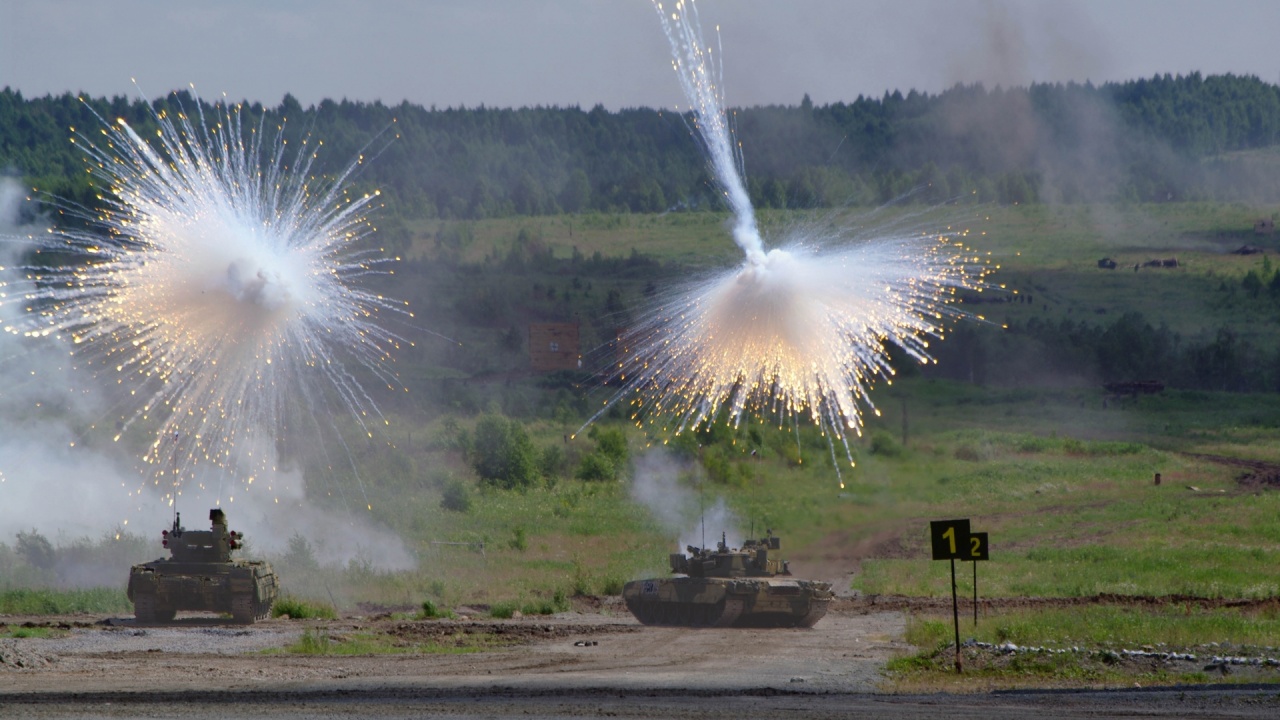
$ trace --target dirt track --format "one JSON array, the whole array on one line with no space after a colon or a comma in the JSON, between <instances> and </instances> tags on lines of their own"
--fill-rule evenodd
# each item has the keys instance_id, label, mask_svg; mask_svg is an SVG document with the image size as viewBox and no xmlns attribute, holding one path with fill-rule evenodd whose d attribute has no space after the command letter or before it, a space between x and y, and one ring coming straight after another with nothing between
<instances>
[{"instance_id":1,"label":"dirt track","mask_svg":"<svg viewBox=\"0 0 1280 720\"><path fill-rule=\"evenodd\" d=\"M903 614L862 601L846 601L811 630L689 630L643 627L616 608L544 618L503 621L416 621L351 617L325 623L274 620L250 627L223 626L211 619L187 618L176 627L138 628L131 621L96 618L41 618L41 624L72 626L66 638L2 640L31 667L0 666L0 717L267 717L658 717L691 718L864 715L879 717L1095 717L1116 714L1159 717L1276 717L1280 712L1280 687L1262 687L1153 691L905 696L879 694L883 662L908 648L901 641ZM444 644L461 632L489 632L522 644L479 653L352 656L267 655L257 651L293 642L308 627L325 629L333 638L374 629L410 644L433 640ZM13 628L20 619L3 618Z\"/></svg>"}]
</instances>

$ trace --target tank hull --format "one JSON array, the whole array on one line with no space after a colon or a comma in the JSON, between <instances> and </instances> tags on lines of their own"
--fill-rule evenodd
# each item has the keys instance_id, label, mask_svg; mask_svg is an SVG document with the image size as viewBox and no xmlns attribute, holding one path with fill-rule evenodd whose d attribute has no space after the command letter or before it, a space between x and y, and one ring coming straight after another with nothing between
<instances>
[{"instance_id":1,"label":"tank hull","mask_svg":"<svg viewBox=\"0 0 1280 720\"><path fill-rule=\"evenodd\" d=\"M786 578L700 578L677 577L631 581L624 586L623 598L632 614L643 624L697 627L812 627L825 615L833 595L830 583Z\"/></svg>"},{"instance_id":2,"label":"tank hull","mask_svg":"<svg viewBox=\"0 0 1280 720\"><path fill-rule=\"evenodd\" d=\"M135 616L140 623L171 622L178 611L197 611L229 613L236 622L248 624L267 617L278 594L277 577L267 562L239 560L217 563L179 562L162 559L134 566L131 570L127 594L135 609Z\"/></svg>"}]
</instances>

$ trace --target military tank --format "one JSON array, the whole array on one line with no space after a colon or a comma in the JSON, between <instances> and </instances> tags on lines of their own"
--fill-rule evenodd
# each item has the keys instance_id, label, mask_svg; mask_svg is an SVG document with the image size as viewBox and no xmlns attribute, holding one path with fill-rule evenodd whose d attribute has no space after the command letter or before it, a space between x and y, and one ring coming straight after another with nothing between
<instances>
[{"instance_id":1,"label":"military tank","mask_svg":"<svg viewBox=\"0 0 1280 720\"><path fill-rule=\"evenodd\" d=\"M143 623L161 623L173 621L178 610L229 613L236 622L248 624L267 617L278 593L277 577L267 562L231 558L231 553L243 545L243 534L228 530L225 516L221 508L210 509L211 531L184 530L177 514L171 529L162 531L162 543L172 556L132 566L127 591L128 598L133 602L136 620Z\"/></svg>"},{"instance_id":2,"label":"military tank","mask_svg":"<svg viewBox=\"0 0 1280 720\"><path fill-rule=\"evenodd\" d=\"M787 562L779 558L780 540L770 531L764 539L746 541L741 549L728 548L722 532L722 539L714 550L687 546L688 553L670 554L670 565L675 577L631 581L624 586L623 598L629 610L642 624L705 627L811 627L825 615L833 595L829 582L792 579Z\"/></svg>"}]
</instances>

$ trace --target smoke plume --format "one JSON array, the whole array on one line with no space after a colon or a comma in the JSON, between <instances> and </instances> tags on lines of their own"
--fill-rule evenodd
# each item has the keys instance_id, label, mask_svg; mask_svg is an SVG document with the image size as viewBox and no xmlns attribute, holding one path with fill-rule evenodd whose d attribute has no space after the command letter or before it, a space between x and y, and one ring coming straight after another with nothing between
<instances>
[{"instance_id":1,"label":"smoke plume","mask_svg":"<svg viewBox=\"0 0 1280 720\"><path fill-rule=\"evenodd\" d=\"M727 506L723 497L712 498L700 491L705 481L696 462L681 460L662 450L652 450L637 457L631 489L632 498L649 509L659 523L675 540L675 550L683 552L688 546L703 547L716 545L723 535L729 547L741 547L745 537L739 528L739 520Z\"/></svg>"}]
</instances>

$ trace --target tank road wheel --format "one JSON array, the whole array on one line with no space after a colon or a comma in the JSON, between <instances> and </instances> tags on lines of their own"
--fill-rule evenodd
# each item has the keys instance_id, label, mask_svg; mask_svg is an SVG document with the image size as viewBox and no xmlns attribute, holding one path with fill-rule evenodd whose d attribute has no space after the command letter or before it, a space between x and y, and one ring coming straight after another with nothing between
<instances>
[{"instance_id":1,"label":"tank road wheel","mask_svg":"<svg viewBox=\"0 0 1280 720\"><path fill-rule=\"evenodd\" d=\"M136 593L134 599L135 621L138 623L153 623L157 620L155 602L155 596L148 593Z\"/></svg>"},{"instance_id":2,"label":"tank road wheel","mask_svg":"<svg viewBox=\"0 0 1280 720\"><path fill-rule=\"evenodd\" d=\"M721 610L718 615L710 624L710 626L720 628L732 626L737 620L741 614L745 606L745 599L738 597L729 596L720 604L715 606Z\"/></svg>"},{"instance_id":3,"label":"tank road wheel","mask_svg":"<svg viewBox=\"0 0 1280 720\"><path fill-rule=\"evenodd\" d=\"M252 624L255 620L255 610L252 596L245 595L232 597L231 609L231 613L235 622L242 624Z\"/></svg>"}]
</instances>

